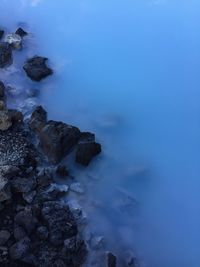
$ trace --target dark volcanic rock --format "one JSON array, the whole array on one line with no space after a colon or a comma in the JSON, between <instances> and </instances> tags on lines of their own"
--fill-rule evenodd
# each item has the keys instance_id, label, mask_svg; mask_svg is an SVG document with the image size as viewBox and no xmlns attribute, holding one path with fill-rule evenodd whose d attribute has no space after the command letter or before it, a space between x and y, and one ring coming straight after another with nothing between
<instances>
[{"instance_id":1,"label":"dark volcanic rock","mask_svg":"<svg viewBox=\"0 0 200 267\"><path fill-rule=\"evenodd\" d=\"M30 248L30 244L31 242L29 238L27 237L24 238L13 245L11 247L9 252L10 256L11 259L15 260L19 260L23 258L28 252Z\"/></svg>"},{"instance_id":2,"label":"dark volcanic rock","mask_svg":"<svg viewBox=\"0 0 200 267\"><path fill-rule=\"evenodd\" d=\"M95 142L95 134L88 132L82 132L80 138L79 142L81 143L84 142L84 143L87 142Z\"/></svg>"},{"instance_id":3,"label":"dark volcanic rock","mask_svg":"<svg viewBox=\"0 0 200 267\"><path fill-rule=\"evenodd\" d=\"M9 231L5 230L1 230L0 233L0 246L5 245L5 244L9 239L11 235Z\"/></svg>"},{"instance_id":4,"label":"dark volcanic rock","mask_svg":"<svg viewBox=\"0 0 200 267\"><path fill-rule=\"evenodd\" d=\"M17 166L25 165L28 163L30 167L31 164L35 164L34 159L34 152L30 146L29 142L27 140L22 131L13 129L11 129L7 131L0 131L0 166L10 165Z\"/></svg>"},{"instance_id":5,"label":"dark volcanic rock","mask_svg":"<svg viewBox=\"0 0 200 267\"><path fill-rule=\"evenodd\" d=\"M63 205L59 202L50 201L44 203L43 206L42 212L42 216L45 222L47 223L49 231L50 239L52 245L57 246L62 245L65 239L68 238L75 236L78 232L77 226L73 215L70 210L68 206L64 205Z\"/></svg>"},{"instance_id":6,"label":"dark volcanic rock","mask_svg":"<svg viewBox=\"0 0 200 267\"><path fill-rule=\"evenodd\" d=\"M28 60L27 61L23 67L28 77L35 81L39 81L48 76L54 73L53 72L48 66L47 68L46 64L47 58L36 56Z\"/></svg>"},{"instance_id":7,"label":"dark volcanic rock","mask_svg":"<svg viewBox=\"0 0 200 267\"><path fill-rule=\"evenodd\" d=\"M4 42L0 42L0 68L3 68L7 66L12 64L12 50L8 43Z\"/></svg>"},{"instance_id":8,"label":"dark volcanic rock","mask_svg":"<svg viewBox=\"0 0 200 267\"><path fill-rule=\"evenodd\" d=\"M65 177L69 175L69 171L67 170L66 166L62 165L59 165L56 170L56 174L61 177Z\"/></svg>"},{"instance_id":9,"label":"dark volcanic rock","mask_svg":"<svg viewBox=\"0 0 200 267\"><path fill-rule=\"evenodd\" d=\"M9 200L13 197L12 196L10 189L10 184L7 178L6 178L1 175L0 176L0 202L4 202L4 201Z\"/></svg>"},{"instance_id":10,"label":"dark volcanic rock","mask_svg":"<svg viewBox=\"0 0 200 267\"><path fill-rule=\"evenodd\" d=\"M33 214L34 213L30 210L23 210L25 211L21 211L15 216L14 220L17 225L22 227L28 234L32 233L32 231L36 228L37 222L37 220Z\"/></svg>"},{"instance_id":11,"label":"dark volcanic rock","mask_svg":"<svg viewBox=\"0 0 200 267\"><path fill-rule=\"evenodd\" d=\"M72 237L72 238L67 239L64 241L64 245L62 253L64 254L68 262L70 258L70 260L73 266L81 266L85 260L87 253L87 249L84 241L76 237Z\"/></svg>"},{"instance_id":12,"label":"dark volcanic rock","mask_svg":"<svg viewBox=\"0 0 200 267\"><path fill-rule=\"evenodd\" d=\"M116 256L114 256L110 251L107 255L107 267L116 267L117 265L117 260Z\"/></svg>"},{"instance_id":13,"label":"dark volcanic rock","mask_svg":"<svg viewBox=\"0 0 200 267\"><path fill-rule=\"evenodd\" d=\"M77 143L79 139L80 135L80 130L76 127L71 126L64 123L63 122L49 121L42 129L39 135L40 143L42 149L48 157L50 161L54 163L58 163L63 157L70 153L72 149Z\"/></svg>"},{"instance_id":14,"label":"dark volcanic rock","mask_svg":"<svg viewBox=\"0 0 200 267\"><path fill-rule=\"evenodd\" d=\"M8 110L9 114L9 115L11 119L12 124L14 125L18 125L23 123L23 116L22 112L19 111L14 109L10 109Z\"/></svg>"},{"instance_id":15,"label":"dark volcanic rock","mask_svg":"<svg viewBox=\"0 0 200 267\"><path fill-rule=\"evenodd\" d=\"M3 82L1 80L0 82L0 97L1 99L4 98L5 92L5 86Z\"/></svg>"},{"instance_id":16,"label":"dark volcanic rock","mask_svg":"<svg viewBox=\"0 0 200 267\"><path fill-rule=\"evenodd\" d=\"M80 143L78 146L78 148L76 154L76 162L83 165L87 166L90 163L94 156L99 155L97 154L101 153L101 145L95 142L88 142L86 143Z\"/></svg>"},{"instance_id":17,"label":"dark volcanic rock","mask_svg":"<svg viewBox=\"0 0 200 267\"><path fill-rule=\"evenodd\" d=\"M15 33L19 35L19 36L23 38L25 36L29 34L21 28L18 28Z\"/></svg>"},{"instance_id":18,"label":"dark volcanic rock","mask_svg":"<svg viewBox=\"0 0 200 267\"><path fill-rule=\"evenodd\" d=\"M43 226L39 226L41 227L38 227L36 233L37 235L40 240L47 240L49 233L47 227Z\"/></svg>"},{"instance_id":19,"label":"dark volcanic rock","mask_svg":"<svg viewBox=\"0 0 200 267\"><path fill-rule=\"evenodd\" d=\"M17 225L17 226L14 227L14 237L16 240L17 241L21 240L22 239L26 236L26 233L24 229L23 228L23 227Z\"/></svg>"},{"instance_id":20,"label":"dark volcanic rock","mask_svg":"<svg viewBox=\"0 0 200 267\"><path fill-rule=\"evenodd\" d=\"M42 128L44 127L47 122L47 113L43 108L42 106L37 106L33 112L30 119L29 124L30 129L37 133L38 134L40 133Z\"/></svg>"},{"instance_id":21,"label":"dark volcanic rock","mask_svg":"<svg viewBox=\"0 0 200 267\"><path fill-rule=\"evenodd\" d=\"M19 193L27 193L34 189L36 186L36 182L34 178L21 178L20 177L13 179L11 182L11 187L14 192Z\"/></svg>"},{"instance_id":22,"label":"dark volcanic rock","mask_svg":"<svg viewBox=\"0 0 200 267\"><path fill-rule=\"evenodd\" d=\"M4 30L1 30L0 28L0 40L2 38L4 34Z\"/></svg>"}]
</instances>

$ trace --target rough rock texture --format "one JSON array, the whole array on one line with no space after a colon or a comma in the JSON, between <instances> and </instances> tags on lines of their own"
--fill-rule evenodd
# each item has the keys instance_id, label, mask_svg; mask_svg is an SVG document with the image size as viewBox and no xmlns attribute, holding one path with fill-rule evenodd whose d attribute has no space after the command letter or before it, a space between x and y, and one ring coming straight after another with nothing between
<instances>
[{"instance_id":1,"label":"rough rock texture","mask_svg":"<svg viewBox=\"0 0 200 267\"><path fill-rule=\"evenodd\" d=\"M52 74L53 72L50 68L46 66L46 64L47 58L36 56L28 60L27 61L23 67L28 77L35 81L39 81Z\"/></svg>"},{"instance_id":2,"label":"rough rock texture","mask_svg":"<svg viewBox=\"0 0 200 267\"><path fill-rule=\"evenodd\" d=\"M1 110L0 113L0 130L3 131L8 130L12 125L11 117L10 116L8 111L6 110Z\"/></svg>"},{"instance_id":3,"label":"rough rock texture","mask_svg":"<svg viewBox=\"0 0 200 267\"><path fill-rule=\"evenodd\" d=\"M0 176L0 202L7 201L5 200L10 200L12 196L11 193L10 189L10 185L9 180L1 175Z\"/></svg>"},{"instance_id":4,"label":"rough rock texture","mask_svg":"<svg viewBox=\"0 0 200 267\"><path fill-rule=\"evenodd\" d=\"M23 178L17 177L19 178L16 178L11 181L11 185L12 191L13 191L17 193L27 193L34 189L36 186L36 182L34 178Z\"/></svg>"},{"instance_id":5,"label":"rough rock texture","mask_svg":"<svg viewBox=\"0 0 200 267\"><path fill-rule=\"evenodd\" d=\"M18 130L14 129L10 129L7 131L0 131L0 166L11 165L17 166L22 165L26 165L27 163L31 165L35 165L34 152L34 151L30 145L22 131Z\"/></svg>"},{"instance_id":6,"label":"rough rock texture","mask_svg":"<svg viewBox=\"0 0 200 267\"><path fill-rule=\"evenodd\" d=\"M4 42L0 42L0 68L3 68L12 64L13 59L12 58L12 50L8 43Z\"/></svg>"},{"instance_id":7,"label":"rough rock texture","mask_svg":"<svg viewBox=\"0 0 200 267\"><path fill-rule=\"evenodd\" d=\"M16 49L20 49L22 46L22 40L21 36L15 33L10 33L12 34L7 34L5 37L5 42L9 44L12 47Z\"/></svg>"},{"instance_id":8,"label":"rough rock texture","mask_svg":"<svg viewBox=\"0 0 200 267\"><path fill-rule=\"evenodd\" d=\"M23 122L23 116L21 112L20 111L12 110L5 110L5 108L4 101L1 106L0 115L0 129L1 131L5 131L7 130L13 125L19 124Z\"/></svg>"},{"instance_id":9,"label":"rough rock texture","mask_svg":"<svg viewBox=\"0 0 200 267\"><path fill-rule=\"evenodd\" d=\"M42 128L42 129L39 135L40 144L42 149L48 157L50 161L54 163L58 163L63 157L70 153L72 149L77 143L79 139L80 135L80 130L76 127L68 125L62 122L50 121Z\"/></svg>"},{"instance_id":10,"label":"rough rock texture","mask_svg":"<svg viewBox=\"0 0 200 267\"><path fill-rule=\"evenodd\" d=\"M27 35L29 34L25 31L24 31L21 27L17 29L15 33L21 37L22 38Z\"/></svg>"},{"instance_id":11,"label":"rough rock texture","mask_svg":"<svg viewBox=\"0 0 200 267\"><path fill-rule=\"evenodd\" d=\"M63 244L65 239L73 236L77 235L78 231L76 223L74 218L68 206L64 206L60 203L59 202L55 202L49 201L51 202L46 202L43 204L42 215L43 219L47 222L48 228L49 230L50 240L53 245L58 246Z\"/></svg>"},{"instance_id":12,"label":"rough rock texture","mask_svg":"<svg viewBox=\"0 0 200 267\"><path fill-rule=\"evenodd\" d=\"M86 143L80 143L78 146L78 148L76 154L76 162L83 165L87 166L90 163L94 156L99 155L97 154L101 153L101 145L95 142L88 142Z\"/></svg>"},{"instance_id":13,"label":"rough rock texture","mask_svg":"<svg viewBox=\"0 0 200 267\"><path fill-rule=\"evenodd\" d=\"M29 125L30 129L34 131L35 133L39 134L47 122L47 113L43 108L42 106L37 106L33 112L30 119Z\"/></svg>"}]
</instances>

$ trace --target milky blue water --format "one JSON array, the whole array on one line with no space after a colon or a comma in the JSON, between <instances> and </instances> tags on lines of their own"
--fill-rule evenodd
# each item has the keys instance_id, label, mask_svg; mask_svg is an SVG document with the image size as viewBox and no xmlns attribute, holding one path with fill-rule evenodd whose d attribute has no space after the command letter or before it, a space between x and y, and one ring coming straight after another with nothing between
<instances>
[{"instance_id":1,"label":"milky blue water","mask_svg":"<svg viewBox=\"0 0 200 267\"><path fill-rule=\"evenodd\" d=\"M87 210L91 227L96 232L104 235L108 240L108 248L119 254L125 248L133 250L147 267L200 267L200 86L200 2L196 0L81 0L34 0L1 0L0 5L1 12L0 25L7 27L10 31L16 28L17 23L23 22L32 34L29 41L30 48L29 55L39 54L49 57L51 65L55 71L54 76L37 85L23 78L26 85L40 89L40 102L47 108L50 118L61 120L77 125L83 130L94 131L103 146L103 154L86 170L76 169L77 175L86 188L88 199L83 204ZM128 204L124 191L130 195Z\"/></svg>"}]
</instances>

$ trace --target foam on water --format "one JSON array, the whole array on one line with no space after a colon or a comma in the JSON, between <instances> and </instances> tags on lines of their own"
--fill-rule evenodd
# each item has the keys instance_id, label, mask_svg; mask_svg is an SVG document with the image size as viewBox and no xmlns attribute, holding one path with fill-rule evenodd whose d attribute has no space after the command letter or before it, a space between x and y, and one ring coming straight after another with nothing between
<instances>
[{"instance_id":1,"label":"foam on water","mask_svg":"<svg viewBox=\"0 0 200 267\"><path fill-rule=\"evenodd\" d=\"M74 171L86 188L87 198L83 204L89 215L92 230L109 238L108 247L118 251L123 247L136 250L148 267L200 267L200 161L199 157L200 145L200 80L199 76L200 62L200 41L199 26L200 4L198 0L135 0L100 1L94 0L61 1L49 0L34 1L28 0L5 0L0 3L1 14L0 24L11 30L19 23L26 23L29 31L34 34L30 39L28 56L39 54L50 58L50 63L55 71L55 75L38 85L21 75L18 81L11 75L8 80L22 85L27 82L30 87L41 89L40 101L46 107L51 118L62 120L77 125L83 130L95 131L98 140L103 144L103 154L86 170L77 167ZM21 56L17 54L17 63L22 62Z\"/></svg>"}]
</instances>

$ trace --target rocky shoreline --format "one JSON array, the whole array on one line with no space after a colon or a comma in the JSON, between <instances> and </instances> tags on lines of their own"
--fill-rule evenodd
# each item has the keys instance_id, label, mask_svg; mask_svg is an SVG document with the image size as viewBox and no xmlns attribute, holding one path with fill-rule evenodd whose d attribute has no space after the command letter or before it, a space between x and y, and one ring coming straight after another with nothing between
<instances>
[{"instance_id":1,"label":"rocky shoreline","mask_svg":"<svg viewBox=\"0 0 200 267\"><path fill-rule=\"evenodd\" d=\"M29 119L25 120L21 111L7 108L6 98L7 92L7 85L0 81L0 266L9 267L35 266L40 267L75 267L82 266L87 257L88 251L87 243L83 239L78 220L82 215L80 210L73 210L61 199L70 190L77 192L81 192L81 185L70 179L67 167L59 164L61 160L75 150L75 162L84 166L89 165L92 159L101 152L101 145L96 143L94 133L82 132L76 127L59 121L48 120L47 113L42 106L36 106ZM4 38L0 43L0 68L5 68L13 63L13 49L22 49L23 39L28 33L20 28L14 33L5 35L3 30L0 30L0 39ZM25 61L23 68L27 76L32 80L38 82L54 73L46 64L47 58L36 56ZM111 253L107 254L107 267L116 267L116 257ZM56 177L69 180L69 184L60 186L56 182Z\"/></svg>"}]
</instances>

